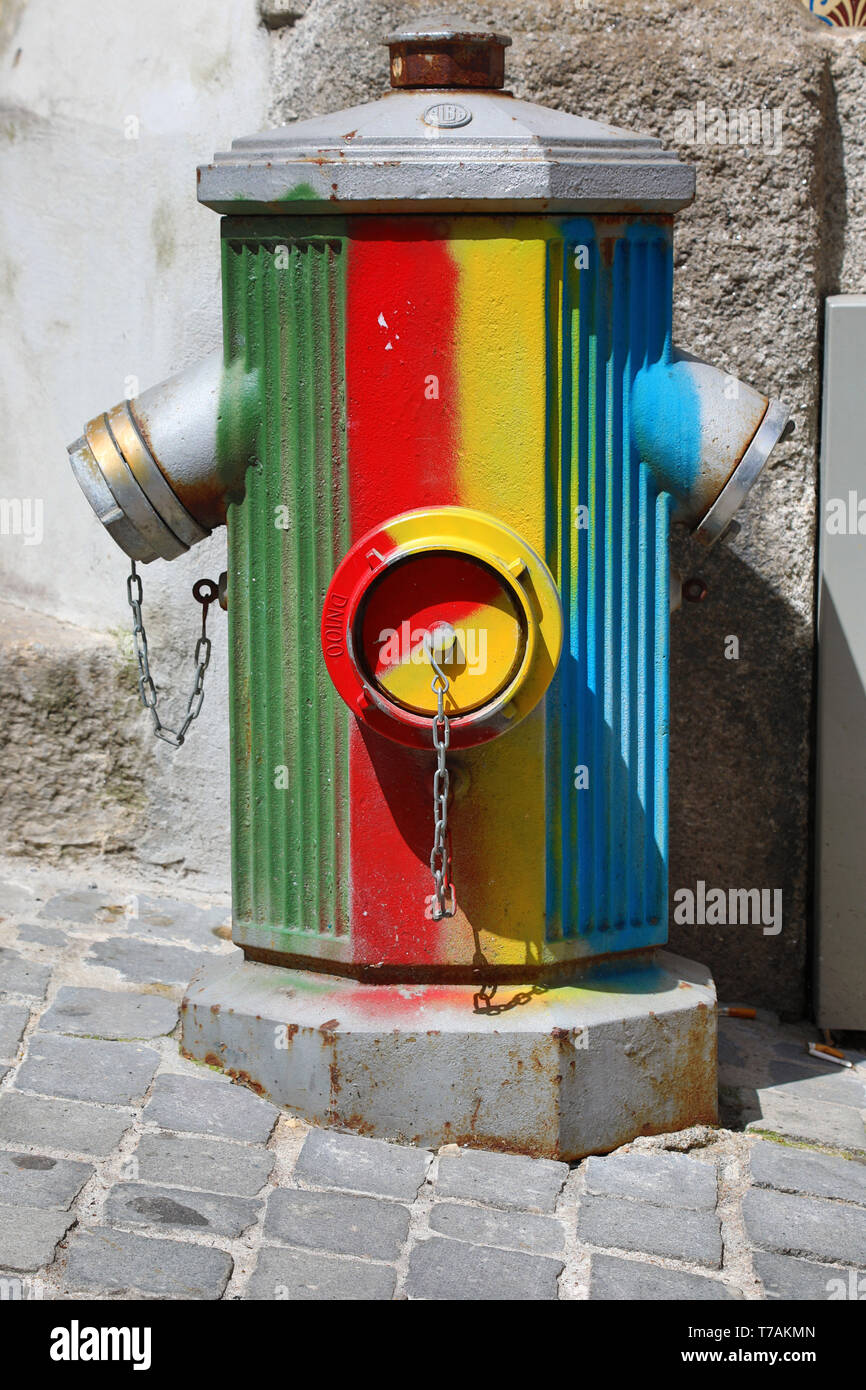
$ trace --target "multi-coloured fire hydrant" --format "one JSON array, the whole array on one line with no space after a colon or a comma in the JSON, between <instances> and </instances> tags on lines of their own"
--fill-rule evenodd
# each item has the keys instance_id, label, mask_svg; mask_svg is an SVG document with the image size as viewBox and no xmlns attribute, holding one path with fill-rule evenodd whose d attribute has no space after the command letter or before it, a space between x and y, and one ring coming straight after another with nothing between
<instances>
[{"instance_id":1,"label":"multi-coloured fire hydrant","mask_svg":"<svg viewBox=\"0 0 866 1390\"><path fill-rule=\"evenodd\" d=\"M199 200L223 215L224 353L94 421L71 451L76 472L97 513L129 556L173 558L224 521L228 528L234 931L244 960L207 966L188 989L183 1046L318 1122L421 1143L456 1141L570 1157L715 1117L715 997L707 970L658 950L667 939L668 528L680 521L712 541L723 532L787 422L781 406L671 345L672 218L693 197L693 172L654 140L517 100L503 89L505 36L432 27L391 36L391 90L381 101L246 139L199 171Z\"/></svg>"}]
</instances>

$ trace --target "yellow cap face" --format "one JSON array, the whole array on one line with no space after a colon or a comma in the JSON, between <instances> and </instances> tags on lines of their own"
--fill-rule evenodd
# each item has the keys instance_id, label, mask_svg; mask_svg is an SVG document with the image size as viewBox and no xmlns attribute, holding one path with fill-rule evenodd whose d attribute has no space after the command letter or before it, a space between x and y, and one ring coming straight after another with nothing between
<instances>
[{"instance_id":1,"label":"yellow cap face","mask_svg":"<svg viewBox=\"0 0 866 1390\"><path fill-rule=\"evenodd\" d=\"M448 682L444 708L449 715L468 713L492 702L508 685L522 664L526 648L525 622L514 592L503 578L477 557L445 550L420 551L389 567L367 594L361 625L361 656L371 681L384 695L419 715L433 715L438 705L432 685L436 663Z\"/></svg>"}]
</instances>

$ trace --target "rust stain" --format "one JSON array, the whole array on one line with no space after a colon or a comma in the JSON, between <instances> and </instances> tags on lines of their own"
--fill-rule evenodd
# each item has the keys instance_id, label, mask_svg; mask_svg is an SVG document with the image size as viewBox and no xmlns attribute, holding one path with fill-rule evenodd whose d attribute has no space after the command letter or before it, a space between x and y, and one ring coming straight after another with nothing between
<instances>
[{"instance_id":1,"label":"rust stain","mask_svg":"<svg viewBox=\"0 0 866 1390\"><path fill-rule=\"evenodd\" d=\"M357 1113L353 1113L349 1116L341 1117L340 1122L345 1128L362 1135L374 1135L374 1126Z\"/></svg>"},{"instance_id":2,"label":"rust stain","mask_svg":"<svg viewBox=\"0 0 866 1390\"><path fill-rule=\"evenodd\" d=\"M480 44L456 33L447 39L401 41L389 45L391 86L395 88L436 88L501 89L504 83L504 48L498 43Z\"/></svg>"},{"instance_id":3,"label":"rust stain","mask_svg":"<svg viewBox=\"0 0 866 1390\"><path fill-rule=\"evenodd\" d=\"M231 1068L226 1068L226 1073L236 1082L250 1089L259 1096L265 1096L266 1092L264 1086L259 1082L253 1079L249 1073L243 1070L238 1070Z\"/></svg>"},{"instance_id":4,"label":"rust stain","mask_svg":"<svg viewBox=\"0 0 866 1390\"><path fill-rule=\"evenodd\" d=\"M445 1142L457 1144L462 1147L481 1149L495 1152L519 1154L531 1157L559 1158L560 1152L558 1140L547 1143L536 1139L505 1141L497 1137L473 1132L454 1131L449 1128L449 1137Z\"/></svg>"}]
</instances>

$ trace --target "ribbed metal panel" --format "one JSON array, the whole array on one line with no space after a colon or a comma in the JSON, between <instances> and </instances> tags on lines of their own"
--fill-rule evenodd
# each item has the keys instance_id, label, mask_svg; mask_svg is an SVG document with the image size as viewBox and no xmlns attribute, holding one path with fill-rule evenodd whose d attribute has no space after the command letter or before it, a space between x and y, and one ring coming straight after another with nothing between
<instances>
[{"instance_id":1,"label":"ribbed metal panel","mask_svg":"<svg viewBox=\"0 0 866 1390\"><path fill-rule=\"evenodd\" d=\"M303 937L334 937L334 951L347 932L348 856L347 804L349 715L325 671L318 637L323 599L336 564L348 545L344 402L344 258L339 239L248 241L227 236L223 241L224 310L229 353L261 371L263 415L258 441L258 463L247 471L245 499L228 510L229 619L232 648L231 674L233 849L235 940L263 948L305 951Z\"/></svg>"},{"instance_id":2,"label":"ribbed metal panel","mask_svg":"<svg viewBox=\"0 0 866 1390\"><path fill-rule=\"evenodd\" d=\"M548 559L561 587L568 645L548 701L548 936L552 939L585 936L588 951L627 950L666 940L669 571L668 548L670 497L659 490L630 442L630 387L638 370L663 356L671 339L671 249L667 229L649 224L604 229L583 221L569 225L564 247L554 246L549 286L551 294L562 296L560 306L551 305L550 323L562 327L560 391L552 400ZM575 247L588 247L588 268L575 267ZM579 790L575 784L581 766L588 771L589 787ZM579 526L579 507L588 508L588 526Z\"/></svg>"}]
</instances>

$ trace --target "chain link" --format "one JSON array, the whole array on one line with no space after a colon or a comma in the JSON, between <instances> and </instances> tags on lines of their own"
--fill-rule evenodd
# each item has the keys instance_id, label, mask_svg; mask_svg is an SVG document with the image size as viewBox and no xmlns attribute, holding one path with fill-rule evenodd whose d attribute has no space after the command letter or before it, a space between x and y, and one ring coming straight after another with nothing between
<instances>
[{"instance_id":1,"label":"chain link","mask_svg":"<svg viewBox=\"0 0 866 1390\"><path fill-rule=\"evenodd\" d=\"M434 900L432 908L432 920L437 921L456 915L456 902L454 886L451 880L451 838L448 823L448 805L450 789L450 777L446 761L446 755L450 745L450 722L445 711L445 700L450 684L435 656L432 642L428 634L425 644L428 656L435 673L432 688L437 698L437 712L432 721L432 735L437 761L433 782L434 820L434 840L430 860L430 867L434 882Z\"/></svg>"},{"instance_id":2,"label":"chain link","mask_svg":"<svg viewBox=\"0 0 866 1390\"><path fill-rule=\"evenodd\" d=\"M197 581L193 588L193 595L202 608L202 627L194 652L196 671L194 684L188 700L185 718L177 731L168 728L161 722L158 711L158 693L150 672L148 642L142 614L143 587L133 559L127 582L127 597L133 616L133 634L134 648L139 670L138 686L142 704L150 711L155 736L177 749L182 746L190 726L200 713L204 698L204 677L210 661L211 642L207 635L207 617L209 606L218 598L218 587L213 581L205 579Z\"/></svg>"}]
</instances>

